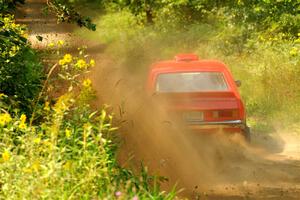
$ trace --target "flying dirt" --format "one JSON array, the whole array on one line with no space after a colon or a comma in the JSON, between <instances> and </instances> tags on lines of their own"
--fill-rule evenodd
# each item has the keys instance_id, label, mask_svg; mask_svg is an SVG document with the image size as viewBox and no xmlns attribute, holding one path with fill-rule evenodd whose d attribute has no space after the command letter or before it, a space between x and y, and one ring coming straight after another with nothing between
<instances>
[{"instance_id":1,"label":"flying dirt","mask_svg":"<svg viewBox=\"0 0 300 200\"><path fill-rule=\"evenodd\" d=\"M261 135L257 133L253 133L250 145L239 133L229 135L224 133L206 134L194 133L187 130L185 125L169 116L165 108L166 103L162 101L157 101L154 97L146 95L145 88L146 73L135 76L126 72L122 66L117 66L110 60L101 58L97 60L104 60L94 70L91 74L100 102L111 102L116 117L121 124L120 133L122 138L121 149L119 153L119 160L122 165L137 169L142 161L152 174L168 177L169 181L163 184L164 189L168 190L177 183L177 188L185 188L177 196L191 199L300 199L300 165L298 145L300 138L296 135L277 132L269 135Z\"/></svg>"}]
</instances>

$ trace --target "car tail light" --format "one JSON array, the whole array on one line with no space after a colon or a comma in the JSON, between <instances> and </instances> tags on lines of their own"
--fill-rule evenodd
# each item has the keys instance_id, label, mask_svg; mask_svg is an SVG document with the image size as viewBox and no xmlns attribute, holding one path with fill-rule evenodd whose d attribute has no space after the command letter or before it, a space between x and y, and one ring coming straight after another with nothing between
<instances>
[{"instance_id":1,"label":"car tail light","mask_svg":"<svg viewBox=\"0 0 300 200\"><path fill-rule=\"evenodd\" d=\"M238 110L221 110L217 111L212 111L212 118L216 119L221 118L237 118L238 116Z\"/></svg>"},{"instance_id":2,"label":"car tail light","mask_svg":"<svg viewBox=\"0 0 300 200\"><path fill-rule=\"evenodd\" d=\"M212 113L212 117L216 119L219 118L219 111L213 111Z\"/></svg>"},{"instance_id":3,"label":"car tail light","mask_svg":"<svg viewBox=\"0 0 300 200\"><path fill-rule=\"evenodd\" d=\"M183 113L183 118L187 121L203 121L204 117L204 113L200 111L191 111Z\"/></svg>"}]
</instances>

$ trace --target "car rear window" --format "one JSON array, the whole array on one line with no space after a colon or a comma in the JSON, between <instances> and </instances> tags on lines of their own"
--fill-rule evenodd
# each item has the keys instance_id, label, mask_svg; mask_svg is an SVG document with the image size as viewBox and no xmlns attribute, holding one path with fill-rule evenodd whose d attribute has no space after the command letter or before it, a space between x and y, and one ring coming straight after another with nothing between
<instances>
[{"instance_id":1,"label":"car rear window","mask_svg":"<svg viewBox=\"0 0 300 200\"><path fill-rule=\"evenodd\" d=\"M216 91L228 91L228 86L225 80L222 72L181 72L179 73L167 73L158 75L156 83L156 92L195 92Z\"/></svg>"}]
</instances>

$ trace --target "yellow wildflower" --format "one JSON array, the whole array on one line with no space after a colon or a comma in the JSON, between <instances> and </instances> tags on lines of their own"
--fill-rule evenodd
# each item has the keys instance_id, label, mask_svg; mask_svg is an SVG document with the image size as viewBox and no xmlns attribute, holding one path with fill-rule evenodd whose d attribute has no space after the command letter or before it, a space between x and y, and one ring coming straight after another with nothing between
<instances>
[{"instance_id":1,"label":"yellow wildflower","mask_svg":"<svg viewBox=\"0 0 300 200\"><path fill-rule=\"evenodd\" d=\"M63 95L59 97L57 101L53 107L53 109L57 114L61 114L65 112L69 107L71 102L71 96L68 94L64 95Z\"/></svg>"},{"instance_id":2,"label":"yellow wildflower","mask_svg":"<svg viewBox=\"0 0 300 200\"><path fill-rule=\"evenodd\" d=\"M5 113L4 115L4 119L5 119L8 124L12 119L9 113Z\"/></svg>"},{"instance_id":3,"label":"yellow wildflower","mask_svg":"<svg viewBox=\"0 0 300 200\"><path fill-rule=\"evenodd\" d=\"M23 167L23 172L28 173L32 173L32 170L30 168L26 167L24 169Z\"/></svg>"},{"instance_id":4,"label":"yellow wildflower","mask_svg":"<svg viewBox=\"0 0 300 200\"><path fill-rule=\"evenodd\" d=\"M296 56L298 53L298 48L294 47L289 51L291 52L289 52L291 56Z\"/></svg>"},{"instance_id":5,"label":"yellow wildflower","mask_svg":"<svg viewBox=\"0 0 300 200\"><path fill-rule=\"evenodd\" d=\"M58 40L57 44L60 46L62 46L64 43L64 41L62 40Z\"/></svg>"},{"instance_id":6,"label":"yellow wildflower","mask_svg":"<svg viewBox=\"0 0 300 200\"><path fill-rule=\"evenodd\" d=\"M6 113L2 114L0 114L0 126L4 126L10 122L11 122L12 118L11 118L10 114Z\"/></svg>"},{"instance_id":7,"label":"yellow wildflower","mask_svg":"<svg viewBox=\"0 0 300 200\"><path fill-rule=\"evenodd\" d=\"M25 123L26 122L26 118L27 118L25 114L22 114L20 118L21 123Z\"/></svg>"},{"instance_id":8,"label":"yellow wildflower","mask_svg":"<svg viewBox=\"0 0 300 200\"><path fill-rule=\"evenodd\" d=\"M0 93L0 99L3 97L5 97L5 94L4 93Z\"/></svg>"},{"instance_id":9,"label":"yellow wildflower","mask_svg":"<svg viewBox=\"0 0 300 200\"><path fill-rule=\"evenodd\" d=\"M16 28L17 27L15 23L12 23L11 26L12 28Z\"/></svg>"},{"instance_id":10,"label":"yellow wildflower","mask_svg":"<svg viewBox=\"0 0 300 200\"><path fill-rule=\"evenodd\" d=\"M20 34L23 36L23 37L27 39L29 36L27 33Z\"/></svg>"},{"instance_id":11,"label":"yellow wildflower","mask_svg":"<svg viewBox=\"0 0 300 200\"><path fill-rule=\"evenodd\" d=\"M85 79L82 84L84 87L90 87L92 83L93 82L89 79Z\"/></svg>"},{"instance_id":12,"label":"yellow wildflower","mask_svg":"<svg viewBox=\"0 0 300 200\"><path fill-rule=\"evenodd\" d=\"M38 137L34 139L34 143L39 144L41 140L41 139L42 138Z\"/></svg>"},{"instance_id":13,"label":"yellow wildflower","mask_svg":"<svg viewBox=\"0 0 300 200\"><path fill-rule=\"evenodd\" d=\"M48 44L48 47L52 48L53 47L56 45L52 42Z\"/></svg>"},{"instance_id":14,"label":"yellow wildflower","mask_svg":"<svg viewBox=\"0 0 300 200\"><path fill-rule=\"evenodd\" d=\"M40 167L40 162L39 161L35 161L31 167L34 171L39 171Z\"/></svg>"},{"instance_id":15,"label":"yellow wildflower","mask_svg":"<svg viewBox=\"0 0 300 200\"><path fill-rule=\"evenodd\" d=\"M65 161L67 162L63 165L63 169L67 170L68 172L71 168L71 164L72 165L71 161Z\"/></svg>"},{"instance_id":16,"label":"yellow wildflower","mask_svg":"<svg viewBox=\"0 0 300 200\"><path fill-rule=\"evenodd\" d=\"M90 61L90 66L93 67L95 66L95 61L96 60L92 59Z\"/></svg>"},{"instance_id":17,"label":"yellow wildflower","mask_svg":"<svg viewBox=\"0 0 300 200\"><path fill-rule=\"evenodd\" d=\"M23 130L27 128L27 125L24 123L20 123L18 127L20 127L18 128Z\"/></svg>"},{"instance_id":18,"label":"yellow wildflower","mask_svg":"<svg viewBox=\"0 0 300 200\"><path fill-rule=\"evenodd\" d=\"M8 161L9 160L11 156L9 151L7 150L6 150L2 153L2 157L3 161Z\"/></svg>"},{"instance_id":19,"label":"yellow wildflower","mask_svg":"<svg viewBox=\"0 0 300 200\"><path fill-rule=\"evenodd\" d=\"M43 109L47 111L50 111L50 108L49 103L50 102L46 101Z\"/></svg>"},{"instance_id":20,"label":"yellow wildflower","mask_svg":"<svg viewBox=\"0 0 300 200\"><path fill-rule=\"evenodd\" d=\"M66 64L65 60L64 59L60 59L59 61L59 65L61 65L61 66Z\"/></svg>"},{"instance_id":21,"label":"yellow wildflower","mask_svg":"<svg viewBox=\"0 0 300 200\"><path fill-rule=\"evenodd\" d=\"M85 68L87 64L86 64L85 60L81 59L79 59L75 65L77 67L80 69Z\"/></svg>"},{"instance_id":22,"label":"yellow wildflower","mask_svg":"<svg viewBox=\"0 0 300 200\"><path fill-rule=\"evenodd\" d=\"M33 133L36 133L36 128L34 127L30 127L30 131Z\"/></svg>"},{"instance_id":23,"label":"yellow wildflower","mask_svg":"<svg viewBox=\"0 0 300 200\"><path fill-rule=\"evenodd\" d=\"M49 150L52 150L53 148L53 144L48 140L43 140L42 142L44 143L42 144L49 148Z\"/></svg>"},{"instance_id":24,"label":"yellow wildflower","mask_svg":"<svg viewBox=\"0 0 300 200\"><path fill-rule=\"evenodd\" d=\"M72 62L72 58L73 59L71 54L65 54L63 60L66 62L64 63L68 63Z\"/></svg>"},{"instance_id":25,"label":"yellow wildflower","mask_svg":"<svg viewBox=\"0 0 300 200\"><path fill-rule=\"evenodd\" d=\"M65 134L67 138L70 138L71 134L71 131L69 129L65 129Z\"/></svg>"},{"instance_id":26,"label":"yellow wildflower","mask_svg":"<svg viewBox=\"0 0 300 200\"><path fill-rule=\"evenodd\" d=\"M19 52L20 48L20 47L15 45L13 46L12 46L9 52L9 56L12 57L14 56Z\"/></svg>"},{"instance_id":27,"label":"yellow wildflower","mask_svg":"<svg viewBox=\"0 0 300 200\"><path fill-rule=\"evenodd\" d=\"M5 124L6 122L6 118L8 117L4 116L8 113L2 113L4 114L0 114L0 125L1 123Z\"/></svg>"},{"instance_id":28,"label":"yellow wildflower","mask_svg":"<svg viewBox=\"0 0 300 200\"><path fill-rule=\"evenodd\" d=\"M20 33L21 36L25 38L28 38L28 34L27 31L23 30L21 30Z\"/></svg>"},{"instance_id":29,"label":"yellow wildflower","mask_svg":"<svg viewBox=\"0 0 300 200\"><path fill-rule=\"evenodd\" d=\"M5 22L3 23L9 23L10 22L10 18L8 17L4 17L3 21Z\"/></svg>"}]
</instances>

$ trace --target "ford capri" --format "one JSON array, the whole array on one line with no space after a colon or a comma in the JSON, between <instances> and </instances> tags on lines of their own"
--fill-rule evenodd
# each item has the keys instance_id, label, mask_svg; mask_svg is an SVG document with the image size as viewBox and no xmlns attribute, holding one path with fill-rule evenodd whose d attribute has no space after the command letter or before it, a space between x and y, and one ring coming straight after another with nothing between
<instances>
[{"instance_id":1,"label":"ford capri","mask_svg":"<svg viewBox=\"0 0 300 200\"><path fill-rule=\"evenodd\" d=\"M246 140L250 141L250 130L246 123L246 115L244 105L239 93L238 88L240 85L240 81L235 81L227 66L222 62L215 60L205 60L199 59L197 55L193 54L180 54L175 56L175 60L161 61L153 64L148 75L147 89L150 94L167 99L167 108L168 112L176 114L190 129L205 133L211 133L221 131L225 133L238 133L243 135Z\"/></svg>"}]
</instances>

